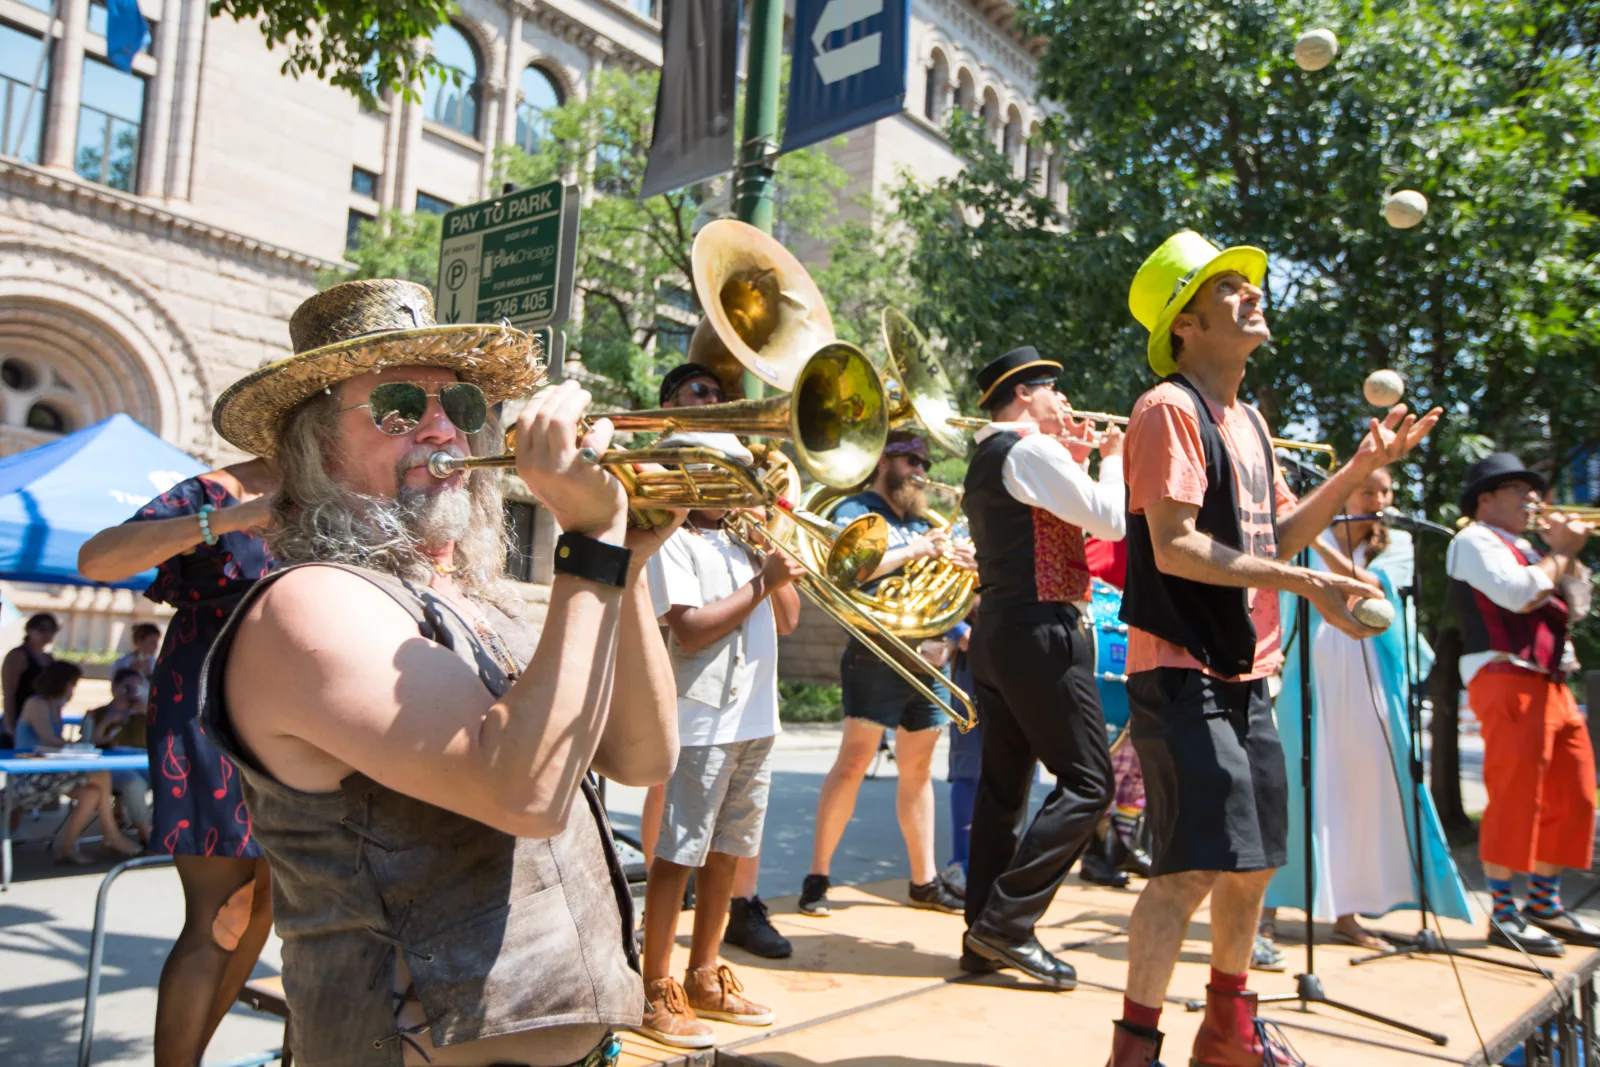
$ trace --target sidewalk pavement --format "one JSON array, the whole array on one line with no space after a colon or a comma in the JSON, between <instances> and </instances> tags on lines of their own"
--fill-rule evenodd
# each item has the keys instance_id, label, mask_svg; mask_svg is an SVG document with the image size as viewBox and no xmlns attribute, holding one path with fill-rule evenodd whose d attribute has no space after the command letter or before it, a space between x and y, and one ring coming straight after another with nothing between
<instances>
[{"instance_id":1,"label":"sidewalk pavement","mask_svg":"<svg viewBox=\"0 0 1600 1067\"><path fill-rule=\"evenodd\" d=\"M52 864L41 844L18 847L18 877L9 893L0 894L0 1062L60 1067L75 1064L94 900L110 858L93 868L65 868ZM171 867L130 872L115 884L110 896L107 948L94 1049L94 1063L133 1066L150 1062L156 986L168 950L182 923L182 894L176 873ZM837 750L840 730L835 724L787 727L776 745L774 780L760 884L762 895L775 898L796 893L809 866L817 792ZM909 876L895 813L895 767L887 757L880 761L878 777L862 783L855 814L832 866L836 885ZM277 1021L238 1006L223 1022L206 1060L218 1065L281 1045L282 1025ZM949 859L949 834L946 739L941 741L934 760L937 821L936 856L941 865ZM611 786L607 799L618 830L636 834L644 790ZM1481 742L1463 737L1463 765L1468 808L1481 807ZM1482 878L1470 845L1456 853L1469 887L1482 891ZM278 973L281 945L271 939L255 972L259 977ZM1570 876L1563 893L1574 902L1598 882L1584 871ZM49 825L25 827L25 837L48 840ZM1036 802L1048 790L1047 784L1035 788Z\"/></svg>"}]
</instances>

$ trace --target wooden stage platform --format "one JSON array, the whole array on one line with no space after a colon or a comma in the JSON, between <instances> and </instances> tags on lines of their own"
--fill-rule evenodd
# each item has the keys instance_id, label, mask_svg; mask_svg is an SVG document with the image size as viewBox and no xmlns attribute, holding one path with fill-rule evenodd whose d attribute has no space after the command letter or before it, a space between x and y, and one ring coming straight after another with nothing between
<instances>
[{"instance_id":1,"label":"wooden stage platform","mask_svg":"<svg viewBox=\"0 0 1600 1067\"><path fill-rule=\"evenodd\" d=\"M1102 1067L1108 1055L1112 1020L1119 1015L1126 968L1126 926L1137 893L1084 886L1070 878L1039 928L1040 940L1076 966L1081 985L1069 994L1044 991L1011 972L981 977L966 975L958 968L962 918L906 907L904 881L834 889L831 917L800 916L791 897L770 902L774 923L795 945L789 960L765 961L733 948L726 953L752 999L775 1007L779 1022L768 1030L714 1023L720 1048L687 1054L634 1034L624 1035L624 1067L768 1067L1003 1067L1048 1064L1064 1067ZM1329 997L1444 1033L1450 1039L1444 1047L1322 1005L1301 1012L1298 1002L1264 1008L1312 1067L1413 1067L1485 1063L1448 960L1436 957L1348 966L1360 950L1318 943L1315 964ZM1497 1063L1595 974L1600 952L1570 949L1565 959L1546 960L1556 979L1458 959L1461 981L1489 1052L1489 1063ZM1195 917L1163 1017L1168 1067L1184 1067L1201 1015L1184 1010L1181 999L1202 996L1208 973L1208 912L1203 908ZM1286 974L1251 973L1251 987L1260 993L1291 992L1306 959L1297 914L1284 910L1278 922L1290 966ZM1444 921L1445 934L1455 946L1510 960L1520 956L1485 946L1483 925ZM686 963L691 914L683 914L674 970L680 977ZM1402 912L1374 926L1410 934L1416 914Z\"/></svg>"}]
</instances>

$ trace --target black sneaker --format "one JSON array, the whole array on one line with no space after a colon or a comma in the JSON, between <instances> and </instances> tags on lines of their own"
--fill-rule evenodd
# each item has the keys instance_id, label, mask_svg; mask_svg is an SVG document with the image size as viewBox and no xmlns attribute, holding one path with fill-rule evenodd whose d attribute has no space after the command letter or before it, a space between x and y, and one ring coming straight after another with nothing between
<instances>
[{"instance_id":1,"label":"black sneaker","mask_svg":"<svg viewBox=\"0 0 1600 1067\"><path fill-rule=\"evenodd\" d=\"M740 947L753 954L764 958L780 959L789 957L793 951L790 941L777 932L770 922L766 905L757 895L748 899L734 898L730 901L729 920L723 936L724 943Z\"/></svg>"},{"instance_id":2,"label":"black sneaker","mask_svg":"<svg viewBox=\"0 0 1600 1067\"><path fill-rule=\"evenodd\" d=\"M798 905L799 912L815 916L826 916L831 914L827 894L831 884L828 875L808 874L804 879Z\"/></svg>"},{"instance_id":3,"label":"black sneaker","mask_svg":"<svg viewBox=\"0 0 1600 1067\"><path fill-rule=\"evenodd\" d=\"M909 883L908 902L910 906L954 914L963 913L965 908L964 900L949 889L940 877L936 876L932 881L923 884Z\"/></svg>"}]
</instances>

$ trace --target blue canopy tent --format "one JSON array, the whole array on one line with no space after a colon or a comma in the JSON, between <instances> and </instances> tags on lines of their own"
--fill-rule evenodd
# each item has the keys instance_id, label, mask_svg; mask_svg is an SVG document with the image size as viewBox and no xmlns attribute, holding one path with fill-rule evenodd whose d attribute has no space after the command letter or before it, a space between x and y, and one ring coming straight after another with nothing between
<instances>
[{"instance_id":1,"label":"blue canopy tent","mask_svg":"<svg viewBox=\"0 0 1600 1067\"><path fill-rule=\"evenodd\" d=\"M92 584L77 572L79 548L96 532L129 518L137 508L179 482L207 470L207 466L165 442L125 414L117 414L82 430L0 461L0 580L53 584ZM154 569L113 584L117 587L143 590L155 577Z\"/></svg>"}]
</instances>

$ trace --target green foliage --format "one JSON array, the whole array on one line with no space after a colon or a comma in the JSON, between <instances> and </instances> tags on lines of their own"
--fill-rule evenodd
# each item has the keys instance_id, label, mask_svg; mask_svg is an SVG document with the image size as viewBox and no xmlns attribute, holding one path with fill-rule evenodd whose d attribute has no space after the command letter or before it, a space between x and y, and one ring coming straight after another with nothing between
<instances>
[{"instance_id":1,"label":"green foliage","mask_svg":"<svg viewBox=\"0 0 1600 1067\"><path fill-rule=\"evenodd\" d=\"M210 6L211 17L228 16L237 21L256 20L268 46L287 45L290 54L281 67L282 73L297 78L306 72L351 92L369 107L375 105L379 91L388 87L414 96L414 83L427 71L443 72L422 49L425 41L457 9L453 0L213 0Z\"/></svg>"},{"instance_id":2,"label":"green foliage","mask_svg":"<svg viewBox=\"0 0 1600 1067\"><path fill-rule=\"evenodd\" d=\"M1444 406L1447 419L1399 475L1399 485L1433 516L1448 519L1466 464L1491 445L1514 450L1557 475L1575 449L1600 440L1600 338L1594 184L1600 136L1600 3L1513 5L1471 0L1404 0L1376 5L1350 0L1150 0L1105 4L1027 0L1021 13L1025 29L1050 42L1039 68L1040 90L1062 107L1043 135L1061 146L1071 214L1061 219L964 120L953 125L952 140L974 165L926 190L900 190L900 219L919 237L910 270L922 298L917 314L950 343L952 372L963 372L1017 343L1033 343L1067 363L1064 384L1079 407L1123 412L1154 379L1144 360L1146 336L1127 311L1127 289L1141 260L1173 231L1189 226L1219 242L1258 244L1271 255L1269 319L1277 339L1253 358L1245 390L1281 432L1329 440L1348 456L1372 413L1361 398L1361 380L1373 369L1392 366L1407 378L1410 404ZM1321 73L1301 72L1289 58L1296 35L1319 24L1339 33L1342 53ZM1432 211L1414 230L1392 230L1380 215L1385 193L1404 187L1424 192Z\"/></svg>"},{"instance_id":3,"label":"green foliage","mask_svg":"<svg viewBox=\"0 0 1600 1067\"><path fill-rule=\"evenodd\" d=\"M780 721L790 723L829 723L842 721L842 692L839 686L780 680L778 684L780 705Z\"/></svg>"},{"instance_id":4,"label":"green foliage","mask_svg":"<svg viewBox=\"0 0 1600 1067\"><path fill-rule=\"evenodd\" d=\"M429 213L409 214L391 210L378 219L361 223L356 246L346 252L346 259L355 265L354 272L338 268L321 271L317 276L317 285L323 289L342 281L363 278L404 278L433 288L437 280L442 216Z\"/></svg>"}]
</instances>

